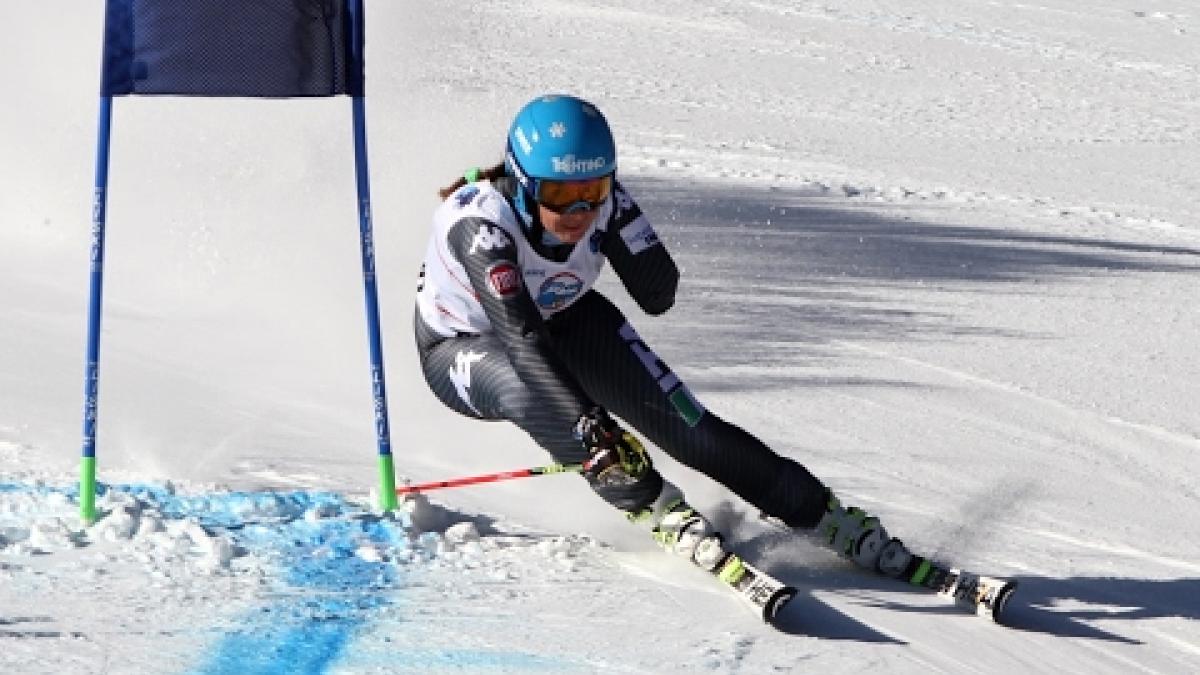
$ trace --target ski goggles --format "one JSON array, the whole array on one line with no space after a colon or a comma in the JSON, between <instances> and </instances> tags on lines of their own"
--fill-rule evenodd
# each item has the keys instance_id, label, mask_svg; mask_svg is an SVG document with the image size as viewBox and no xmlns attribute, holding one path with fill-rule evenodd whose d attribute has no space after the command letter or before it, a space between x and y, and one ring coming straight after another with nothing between
<instances>
[{"instance_id":1,"label":"ski goggles","mask_svg":"<svg viewBox=\"0 0 1200 675\"><path fill-rule=\"evenodd\" d=\"M586 210L593 210L601 206L611 192L614 177L610 174L602 177L580 180L565 180L541 179L534 181L533 195L536 202L554 212L563 214Z\"/></svg>"}]
</instances>

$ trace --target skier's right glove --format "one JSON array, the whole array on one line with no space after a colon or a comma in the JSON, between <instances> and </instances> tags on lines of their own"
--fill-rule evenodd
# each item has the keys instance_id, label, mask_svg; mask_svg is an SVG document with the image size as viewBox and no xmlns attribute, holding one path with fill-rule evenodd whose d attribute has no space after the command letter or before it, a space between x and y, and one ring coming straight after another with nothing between
<instances>
[{"instance_id":1,"label":"skier's right glove","mask_svg":"<svg viewBox=\"0 0 1200 675\"><path fill-rule=\"evenodd\" d=\"M645 476L651 465L650 459L643 445L634 435L625 430L601 407L597 406L580 417L575 426L574 433L590 453L590 457L584 464L583 473L598 484L606 486L619 486L633 484Z\"/></svg>"}]
</instances>

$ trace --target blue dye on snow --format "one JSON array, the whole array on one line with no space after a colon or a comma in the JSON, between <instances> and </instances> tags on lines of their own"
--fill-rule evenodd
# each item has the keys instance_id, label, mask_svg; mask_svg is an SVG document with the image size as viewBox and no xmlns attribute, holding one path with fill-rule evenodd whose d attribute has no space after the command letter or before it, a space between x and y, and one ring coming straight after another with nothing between
<instances>
[{"instance_id":1,"label":"blue dye on snow","mask_svg":"<svg viewBox=\"0 0 1200 675\"><path fill-rule=\"evenodd\" d=\"M204 662L191 672L207 675L241 674L323 673L341 657L346 647L380 611L389 607L400 579L400 568L395 563L367 561L355 553L364 544L391 551L407 547L406 521L369 514L333 492L229 492L182 495L167 486L149 484L97 485L98 497L112 490L130 495L141 505L172 519L194 518L209 534L223 534L237 547L277 559L283 571L282 586L271 596L277 599L238 619L236 627L226 631L209 650ZM560 672L577 669L581 665L532 653L472 650L396 651L379 660L382 668L452 669L467 672L493 669ZM77 487L0 482L0 493L59 494L77 500ZM303 515L316 508L326 517L307 520Z\"/></svg>"},{"instance_id":2,"label":"blue dye on snow","mask_svg":"<svg viewBox=\"0 0 1200 675\"><path fill-rule=\"evenodd\" d=\"M388 591L396 589L399 568L392 563L367 561L355 553L364 544L391 551L407 546L405 522L364 512L337 494L325 492L226 492L183 495L164 485L138 484L115 486L97 485L98 497L114 491L130 495L144 509L153 509L169 519L194 518L208 533L226 535L234 546L275 560L282 570L281 587L269 596L277 599L243 617L210 648L203 664L193 672L209 674L234 673L322 673L333 663L365 623L370 612L388 605ZM0 493L60 494L77 500L77 487L62 487L0 482ZM305 513L318 508L324 517L306 520Z\"/></svg>"},{"instance_id":3,"label":"blue dye on snow","mask_svg":"<svg viewBox=\"0 0 1200 675\"><path fill-rule=\"evenodd\" d=\"M392 550L408 545L402 522L365 513L331 493L305 492L230 492L181 497L149 487L130 490L139 500L155 505L165 516L196 517L203 527L222 530L238 546L275 557L283 572L281 591L276 600L241 618L237 628L225 634L210 650L210 657L194 672L209 674L232 673L322 673L339 657L373 611L389 604L388 591L397 587L398 569L393 563L365 560L355 552L364 544ZM308 521L303 515L312 508L319 508L328 516Z\"/></svg>"},{"instance_id":4,"label":"blue dye on snow","mask_svg":"<svg viewBox=\"0 0 1200 675\"><path fill-rule=\"evenodd\" d=\"M4 482L0 484L0 493L19 493L48 494L51 492L65 492L65 490L56 490L42 485L23 483Z\"/></svg>"}]
</instances>

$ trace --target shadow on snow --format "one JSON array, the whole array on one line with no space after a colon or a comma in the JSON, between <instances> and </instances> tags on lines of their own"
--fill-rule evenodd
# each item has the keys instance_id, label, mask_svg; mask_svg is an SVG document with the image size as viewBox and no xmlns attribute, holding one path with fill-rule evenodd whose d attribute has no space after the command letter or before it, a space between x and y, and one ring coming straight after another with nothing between
<instances>
[{"instance_id":1,"label":"shadow on snow","mask_svg":"<svg viewBox=\"0 0 1200 675\"><path fill-rule=\"evenodd\" d=\"M1176 618L1200 620L1200 607L1189 600L1200 596L1200 578L1185 578L1160 580L1106 577L1079 577L1057 578L1023 575L1011 578L1019 584L1003 616L1003 625L1009 630L1137 645L1146 644L1141 640L1103 627L1097 622ZM787 632L823 638L900 644L904 642L834 608L812 594L817 590L853 597L854 605L877 607L893 612L943 615L977 621L986 620L969 616L951 604L906 603L902 600L881 601L875 592L902 593L928 597L930 592L873 575L850 566L817 565L813 567L791 563L769 566L772 572L801 591L781 615L780 628Z\"/></svg>"},{"instance_id":2,"label":"shadow on snow","mask_svg":"<svg viewBox=\"0 0 1200 675\"><path fill-rule=\"evenodd\" d=\"M1011 285L1003 292L1038 295L1060 280L1121 272L1200 272L1200 249L1084 236L1068 236L1002 228L925 222L901 215L904 203L887 203L888 213L872 202L852 201L811 189L785 190L636 178L627 181L682 270L680 297L694 319L674 317L668 322L646 322L645 330L652 343L692 345L698 361L709 367L739 365L765 359L771 362L827 357L831 341L843 340L952 338L967 335L1009 337L1029 334L992 327L966 325L962 316L933 308L917 295L984 285ZM789 378L743 378L742 386L767 387L805 384ZM911 289L912 293L899 298L894 289ZM697 331L706 335L702 345L695 344ZM698 386L718 385L692 377ZM611 294L618 304L625 302L620 292Z\"/></svg>"}]
</instances>

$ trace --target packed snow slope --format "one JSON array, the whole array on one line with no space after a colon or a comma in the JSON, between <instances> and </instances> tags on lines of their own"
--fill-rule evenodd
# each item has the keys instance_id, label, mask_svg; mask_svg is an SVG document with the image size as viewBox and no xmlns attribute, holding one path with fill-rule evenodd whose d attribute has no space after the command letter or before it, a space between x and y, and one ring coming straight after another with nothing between
<instances>
[{"instance_id":1,"label":"packed snow slope","mask_svg":"<svg viewBox=\"0 0 1200 675\"><path fill-rule=\"evenodd\" d=\"M75 518L101 2L9 4L13 26L0 51L0 550L0 671L7 672L979 672L1200 672L1200 311L1200 12L1190 0L1000 0L652 2L368 2L368 129L393 440L401 476L421 481L545 463L548 458L510 425L468 422L436 404L419 375L410 333L414 287L436 190L467 167L498 161L510 114L536 93L567 90L598 102L618 134L621 174L684 269L678 304L664 319L641 316L610 275L601 285L708 407L813 469L848 501L870 509L915 550L1022 583L1006 628L957 613L933 598L857 572L804 539L768 531L736 497L656 452L657 464L730 533L736 548L801 589L778 630L763 625L714 581L663 554L568 475L441 492L387 516L370 512L374 446L347 101L119 100L115 106L98 447L105 519L86 529Z\"/></svg>"}]
</instances>

